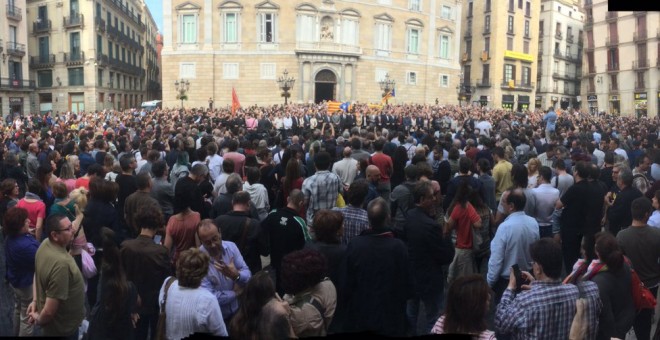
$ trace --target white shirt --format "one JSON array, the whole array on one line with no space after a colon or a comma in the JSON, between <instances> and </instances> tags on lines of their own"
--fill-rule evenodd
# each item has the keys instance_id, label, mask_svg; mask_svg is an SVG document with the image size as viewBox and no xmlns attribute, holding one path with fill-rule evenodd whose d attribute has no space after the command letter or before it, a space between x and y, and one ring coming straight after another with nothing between
<instances>
[{"instance_id":1,"label":"white shirt","mask_svg":"<svg viewBox=\"0 0 660 340\"><path fill-rule=\"evenodd\" d=\"M357 167L358 161L350 157L348 158L344 158L340 161L333 164L332 171L334 173L339 177L344 185L350 185L354 180L357 175Z\"/></svg>"},{"instance_id":2,"label":"white shirt","mask_svg":"<svg viewBox=\"0 0 660 340\"><path fill-rule=\"evenodd\" d=\"M614 153L618 154L616 155L620 155L626 160L628 160L628 156L625 150L621 149L622 148L618 148L614 150Z\"/></svg>"},{"instance_id":3,"label":"white shirt","mask_svg":"<svg viewBox=\"0 0 660 340\"><path fill-rule=\"evenodd\" d=\"M207 156L206 161L208 162L209 174L212 180L215 182L217 178L222 172L222 168L223 158L217 154L211 156Z\"/></svg>"},{"instance_id":4,"label":"white shirt","mask_svg":"<svg viewBox=\"0 0 660 340\"><path fill-rule=\"evenodd\" d=\"M598 149L594 149L593 155L596 157L597 161L597 165L599 168L602 167L602 166L604 162L605 153L602 151Z\"/></svg>"},{"instance_id":5,"label":"white shirt","mask_svg":"<svg viewBox=\"0 0 660 340\"><path fill-rule=\"evenodd\" d=\"M225 325L217 298L209 291L201 287L193 288L180 287L177 280L172 283L168 291L166 306L166 339L178 340L189 336L195 333L209 333L216 336L228 336L227 330ZM159 297L159 301L163 300L166 280L160 290Z\"/></svg>"},{"instance_id":6,"label":"white shirt","mask_svg":"<svg viewBox=\"0 0 660 340\"><path fill-rule=\"evenodd\" d=\"M243 185L243 190L250 194L250 201L255 207L259 215L259 219L262 221L266 218L270 209L268 198L268 194L267 190L264 185L258 183L250 184L246 181Z\"/></svg>"},{"instance_id":7,"label":"white shirt","mask_svg":"<svg viewBox=\"0 0 660 340\"><path fill-rule=\"evenodd\" d=\"M533 216L540 225L552 225L552 215L554 211L555 204L559 198L560 193L558 189L547 183L542 183L538 187L531 189L536 201L534 216Z\"/></svg>"},{"instance_id":8,"label":"white shirt","mask_svg":"<svg viewBox=\"0 0 660 340\"><path fill-rule=\"evenodd\" d=\"M226 186L226 182L230 174L222 172L216 179L214 184L213 191L213 196L216 197L220 194L222 193L226 193L227 191Z\"/></svg>"},{"instance_id":9,"label":"white shirt","mask_svg":"<svg viewBox=\"0 0 660 340\"><path fill-rule=\"evenodd\" d=\"M293 124L292 119L291 117L286 117L283 119L283 123L284 129L291 129Z\"/></svg>"}]
</instances>

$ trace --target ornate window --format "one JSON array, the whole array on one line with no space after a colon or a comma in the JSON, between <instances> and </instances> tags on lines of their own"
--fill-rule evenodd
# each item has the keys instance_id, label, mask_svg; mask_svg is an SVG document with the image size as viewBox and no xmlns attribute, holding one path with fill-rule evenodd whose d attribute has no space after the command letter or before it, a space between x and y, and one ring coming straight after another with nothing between
<instances>
[{"instance_id":1,"label":"ornate window","mask_svg":"<svg viewBox=\"0 0 660 340\"><path fill-rule=\"evenodd\" d=\"M317 8L313 5L308 3L303 3L296 8L297 13L297 17L296 34L298 42L314 42L318 41L317 28L317 18L318 12Z\"/></svg>"},{"instance_id":2,"label":"ornate window","mask_svg":"<svg viewBox=\"0 0 660 340\"><path fill-rule=\"evenodd\" d=\"M257 10L257 41L264 44L277 42L278 20L279 6L269 1L265 1L255 6Z\"/></svg>"},{"instance_id":3,"label":"ornate window","mask_svg":"<svg viewBox=\"0 0 660 340\"><path fill-rule=\"evenodd\" d=\"M239 3L232 1L225 1L219 6L221 13L221 42L224 44L237 44L241 42L240 35L241 32L240 27L240 16L242 7Z\"/></svg>"},{"instance_id":4,"label":"ornate window","mask_svg":"<svg viewBox=\"0 0 660 340\"><path fill-rule=\"evenodd\" d=\"M340 13L341 19L340 42L347 45L351 45L355 46L359 45L359 23L360 15L357 11L349 9L350 10L345 10Z\"/></svg>"},{"instance_id":5,"label":"ornate window","mask_svg":"<svg viewBox=\"0 0 660 340\"><path fill-rule=\"evenodd\" d=\"M392 17L387 14L382 14L375 17L376 24L375 25L375 44L376 54L380 56L388 56L391 50L392 26L394 21Z\"/></svg>"},{"instance_id":6,"label":"ornate window","mask_svg":"<svg viewBox=\"0 0 660 340\"><path fill-rule=\"evenodd\" d=\"M198 18L201 7L191 2L186 2L176 7L179 25L179 35L178 44L197 44L198 40Z\"/></svg>"}]
</instances>

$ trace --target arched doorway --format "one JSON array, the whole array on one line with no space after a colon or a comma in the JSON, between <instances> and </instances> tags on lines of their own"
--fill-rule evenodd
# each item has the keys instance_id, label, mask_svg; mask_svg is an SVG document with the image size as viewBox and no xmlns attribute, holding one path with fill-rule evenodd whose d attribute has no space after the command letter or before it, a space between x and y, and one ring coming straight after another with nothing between
<instances>
[{"instance_id":1,"label":"arched doorway","mask_svg":"<svg viewBox=\"0 0 660 340\"><path fill-rule=\"evenodd\" d=\"M317 73L315 79L315 102L318 103L322 102L324 100L331 100L335 99L335 91L337 80L335 75L332 71L325 69Z\"/></svg>"}]
</instances>

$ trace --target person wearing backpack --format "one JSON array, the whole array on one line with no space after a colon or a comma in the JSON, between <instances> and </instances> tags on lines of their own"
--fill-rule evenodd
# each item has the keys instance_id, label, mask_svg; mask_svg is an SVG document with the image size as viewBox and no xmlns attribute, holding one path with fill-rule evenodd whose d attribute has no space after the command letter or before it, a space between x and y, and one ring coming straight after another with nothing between
<instances>
[{"instance_id":1,"label":"person wearing backpack","mask_svg":"<svg viewBox=\"0 0 660 340\"><path fill-rule=\"evenodd\" d=\"M412 195L412 190L418 181L418 171L417 167L413 165L409 165L404 170L406 181L394 188L390 197L391 213L393 220L393 230L396 236L400 238L403 236L403 228L405 224L408 210L414 207L414 201Z\"/></svg>"}]
</instances>

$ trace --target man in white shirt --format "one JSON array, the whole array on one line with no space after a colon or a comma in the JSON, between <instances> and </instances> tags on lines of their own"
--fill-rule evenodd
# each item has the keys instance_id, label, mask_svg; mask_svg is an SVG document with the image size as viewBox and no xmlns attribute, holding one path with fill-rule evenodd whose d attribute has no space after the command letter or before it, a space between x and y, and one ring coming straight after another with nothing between
<instances>
[{"instance_id":1,"label":"man in white shirt","mask_svg":"<svg viewBox=\"0 0 660 340\"><path fill-rule=\"evenodd\" d=\"M552 216L555 206L560 194L559 190L551 185L550 183L552 175L552 170L548 167L544 166L539 169L538 181L540 183L538 187L531 189L536 201L534 217L539 225L539 229L540 237L552 237Z\"/></svg>"},{"instance_id":2,"label":"man in white shirt","mask_svg":"<svg viewBox=\"0 0 660 340\"><path fill-rule=\"evenodd\" d=\"M619 155L624 158L622 159L628 160L628 156L626 151L624 149L620 148L620 142L618 138L611 138L609 148L614 151L617 155Z\"/></svg>"},{"instance_id":3,"label":"man in white shirt","mask_svg":"<svg viewBox=\"0 0 660 340\"><path fill-rule=\"evenodd\" d=\"M344 147L343 154L344 158L340 161L334 163L332 168L332 172L336 174L341 180L345 188L351 185L351 184L357 175L357 171L358 161L351 157L352 151L351 147Z\"/></svg>"},{"instance_id":4,"label":"man in white shirt","mask_svg":"<svg viewBox=\"0 0 660 340\"><path fill-rule=\"evenodd\" d=\"M593 156L594 155L595 156L597 160L597 164L598 168L601 168L604 162L605 154L605 152L596 148L593 142L588 145L588 150L590 150Z\"/></svg>"}]
</instances>

